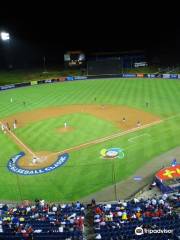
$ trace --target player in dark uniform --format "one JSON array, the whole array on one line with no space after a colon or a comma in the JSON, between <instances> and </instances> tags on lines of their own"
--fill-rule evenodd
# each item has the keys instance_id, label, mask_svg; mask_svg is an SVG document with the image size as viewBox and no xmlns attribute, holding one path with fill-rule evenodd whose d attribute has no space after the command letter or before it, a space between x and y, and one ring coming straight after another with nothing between
<instances>
[{"instance_id":1,"label":"player in dark uniform","mask_svg":"<svg viewBox=\"0 0 180 240\"><path fill-rule=\"evenodd\" d=\"M7 129L10 131L10 127L8 121L6 124Z\"/></svg>"}]
</instances>

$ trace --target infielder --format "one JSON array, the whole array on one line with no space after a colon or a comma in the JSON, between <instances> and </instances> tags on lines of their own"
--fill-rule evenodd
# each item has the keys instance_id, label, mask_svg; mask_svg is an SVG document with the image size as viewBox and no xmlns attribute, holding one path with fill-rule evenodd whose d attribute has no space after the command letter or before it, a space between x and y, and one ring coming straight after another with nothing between
<instances>
[{"instance_id":1,"label":"infielder","mask_svg":"<svg viewBox=\"0 0 180 240\"><path fill-rule=\"evenodd\" d=\"M137 121L137 127L140 127L141 125L140 121Z\"/></svg>"},{"instance_id":2,"label":"infielder","mask_svg":"<svg viewBox=\"0 0 180 240\"><path fill-rule=\"evenodd\" d=\"M17 128L16 121L16 119L13 124L13 128L16 129Z\"/></svg>"}]
</instances>

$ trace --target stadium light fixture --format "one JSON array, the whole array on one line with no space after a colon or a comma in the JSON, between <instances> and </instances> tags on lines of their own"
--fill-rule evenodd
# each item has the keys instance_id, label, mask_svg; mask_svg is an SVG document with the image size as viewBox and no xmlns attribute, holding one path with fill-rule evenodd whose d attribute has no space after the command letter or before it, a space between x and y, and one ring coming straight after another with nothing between
<instances>
[{"instance_id":1,"label":"stadium light fixture","mask_svg":"<svg viewBox=\"0 0 180 240\"><path fill-rule=\"evenodd\" d=\"M6 41L10 39L10 34L7 32L0 32L0 37L2 41Z\"/></svg>"}]
</instances>

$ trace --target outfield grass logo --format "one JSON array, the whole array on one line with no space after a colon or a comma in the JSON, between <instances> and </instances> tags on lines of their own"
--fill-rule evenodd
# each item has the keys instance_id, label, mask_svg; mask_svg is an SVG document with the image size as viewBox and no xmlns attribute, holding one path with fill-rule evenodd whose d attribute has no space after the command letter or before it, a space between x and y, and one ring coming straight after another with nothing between
<instances>
[{"instance_id":1,"label":"outfield grass logo","mask_svg":"<svg viewBox=\"0 0 180 240\"><path fill-rule=\"evenodd\" d=\"M101 150L100 153L101 157L105 159L109 159L120 158L120 159L124 158L125 154L124 155L124 150L120 148L113 148L105 149L105 148Z\"/></svg>"},{"instance_id":2,"label":"outfield grass logo","mask_svg":"<svg viewBox=\"0 0 180 240\"><path fill-rule=\"evenodd\" d=\"M47 167L42 168L38 169L26 169L21 167L18 163L19 159L26 155L25 154L24 152L21 152L11 158L9 161L7 166L9 170L10 171L16 174L25 175L35 175L47 173L54 170L59 167L60 167L66 163L69 157L69 154L67 153L62 154L58 156L57 160L52 164Z\"/></svg>"}]
</instances>

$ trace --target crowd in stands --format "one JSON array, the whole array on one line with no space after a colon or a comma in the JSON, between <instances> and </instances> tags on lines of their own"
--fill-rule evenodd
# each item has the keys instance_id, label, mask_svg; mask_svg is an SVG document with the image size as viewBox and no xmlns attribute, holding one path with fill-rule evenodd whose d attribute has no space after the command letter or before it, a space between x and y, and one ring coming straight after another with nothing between
<instances>
[{"instance_id":1,"label":"crowd in stands","mask_svg":"<svg viewBox=\"0 0 180 240\"><path fill-rule=\"evenodd\" d=\"M151 199L144 200L142 199L138 200L136 198L130 201L120 201L116 203L110 204L111 203L94 205L93 211L94 213L94 230L96 234L95 239L112 240L121 240L146 239L161 240L170 239L174 240L179 239L178 236L180 236L180 218L176 210L180 207L180 194L174 194L173 196L169 197L165 194L159 198L155 197ZM135 232L136 227L140 227L144 229L152 229L156 230L161 229L172 230L172 232L161 233L155 233L150 234L144 232L140 235L136 235Z\"/></svg>"},{"instance_id":2,"label":"crowd in stands","mask_svg":"<svg viewBox=\"0 0 180 240\"><path fill-rule=\"evenodd\" d=\"M95 231L92 239L113 240L140 240L144 239L149 240L176 240L180 239L180 193L170 195L164 194L160 197L155 196L149 200L135 198L128 201L121 201L110 203L96 204L96 200L92 200L92 203L86 206L78 201L70 204L51 204L47 203L43 200L36 200L32 203L26 201L17 206L4 204L0 204L0 240L13 240L11 239L23 240L85 240L84 220L89 217L87 213L89 209L93 215L92 219L93 223L89 225ZM157 233L159 229L168 231L164 233ZM142 232L136 231L137 226L141 228ZM152 233L146 231L147 230L156 231Z\"/></svg>"},{"instance_id":3,"label":"crowd in stands","mask_svg":"<svg viewBox=\"0 0 180 240\"><path fill-rule=\"evenodd\" d=\"M36 200L34 204L24 203L21 205L15 207L11 207L5 204L0 206L0 240L11 239L27 240L32 239L41 239L46 240L55 239L59 240L60 239L83 239L84 223L85 209L84 205L77 201L76 203L68 204L49 204L42 200Z\"/></svg>"}]
</instances>

